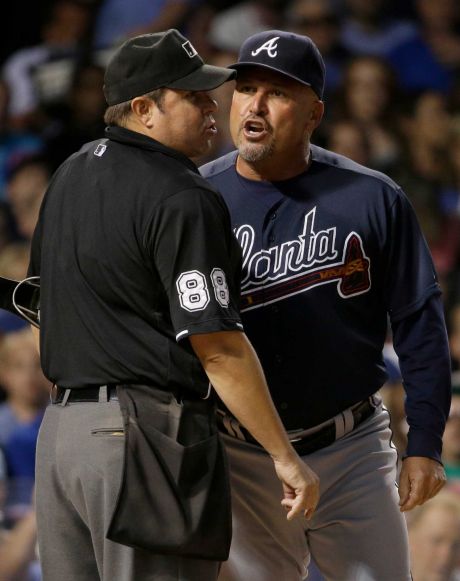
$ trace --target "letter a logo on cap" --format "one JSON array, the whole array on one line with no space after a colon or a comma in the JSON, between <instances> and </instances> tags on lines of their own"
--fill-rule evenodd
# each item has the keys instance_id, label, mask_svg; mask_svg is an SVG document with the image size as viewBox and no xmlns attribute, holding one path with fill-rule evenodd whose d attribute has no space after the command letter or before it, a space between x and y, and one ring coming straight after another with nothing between
<instances>
[{"instance_id":1,"label":"letter a logo on cap","mask_svg":"<svg viewBox=\"0 0 460 581\"><path fill-rule=\"evenodd\" d=\"M277 41L280 37L279 36L271 39L267 41L257 49L252 51L251 54L252 56L256 56L262 51L266 50L268 55L272 58L276 57L277 53L276 48L277 50Z\"/></svg>"},{"instance_id":2,"label":"letter a logo on cap","mask_svg":"<svg viewBox=\"0 0 460 581\"><path fill-rule=\"evenodd\" d=\"M186 42L182 44L182 46L185 51L190 58L192 58L198 54L196 50L190 42L190 41L187 40Z\"/></svg>"}]
</instances>

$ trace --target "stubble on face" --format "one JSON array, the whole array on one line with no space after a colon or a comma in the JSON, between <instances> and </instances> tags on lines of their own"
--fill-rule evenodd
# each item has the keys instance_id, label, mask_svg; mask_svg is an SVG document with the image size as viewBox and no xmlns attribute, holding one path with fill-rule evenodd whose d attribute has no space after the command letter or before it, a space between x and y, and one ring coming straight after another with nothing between
<instances>
[{"instance_id":1,"label":"stubble on face","mask_svg":"<svg viewBox=\"0 0 460 581\"><path fill-rule=\"evenodd\" d=\"M247 162L253 163L263 161L267 159L273 155L275 148L275 141L273 137L266 143L252 143L245 141L244 137L242 134L243 129L240 129L237 142L237 146L240 157Z\"/></svg>"}]
</instances>

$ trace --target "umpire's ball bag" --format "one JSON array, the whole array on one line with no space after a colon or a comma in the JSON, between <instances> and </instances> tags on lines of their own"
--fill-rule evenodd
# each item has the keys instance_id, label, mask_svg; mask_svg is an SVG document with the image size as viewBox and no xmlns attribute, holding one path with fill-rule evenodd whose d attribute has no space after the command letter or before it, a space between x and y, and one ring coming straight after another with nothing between
<instances>
[{"instance_id":1,"label":"umpire's ball bag","mask_svg":"<svg viewBox=\"0 0 460 581\"><path fill-rule=\"evenodd\" d=\"M125 454L123 474L117 501L106 536L113 541L155 553L219 561L228 559L231 537L231 521L230 488L225 451L216 427L215 416L215 404L210 400L184 399L180 404L171 393L145 386L122 385L117 388L125 428Z\"/></svg>"}]
</instances>

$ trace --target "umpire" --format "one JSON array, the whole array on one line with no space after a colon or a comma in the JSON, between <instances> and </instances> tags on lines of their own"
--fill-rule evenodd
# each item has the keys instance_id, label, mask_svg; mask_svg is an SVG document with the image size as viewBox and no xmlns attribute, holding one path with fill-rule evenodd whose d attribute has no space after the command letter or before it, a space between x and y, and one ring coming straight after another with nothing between
<instances>
[{"instance_id":1,"label":"umpire","mask_svg":"<svg viewBox=\"0 0 460 581\"><path fill-rule=\"evenodd\" d=\"M153 401L156 415L142 419L167 433L181 432L179 403L192 409L208 406L206 419L213 430L209 381L232 412L273 457L275 469L283 484L288 519L300 513L312 514L318 501L318 478L295 455L271 401L258 361L244 334L237 306L241 259L239 247L231 232L228 211L219 194L201 177L191 159L206 152L216 130L213 115L216 105L207 92L234 77L234 71L205 65L190 42L175 30L131 38L118 49L107 67L104 90L108 104L106 138L85 145L56 171L46 194L34 236L29 274L41 278L41 359L45 374L54 384L51 403L46 412L38 441L36 491L39 550L45 581L145 581L208 581L217 578L218 561L174 554L139 549L134 542L119 543L107 539L128 460L137 469L142 458L133 458L126 444L128 429L121 402L130 392L137 426L148 402ZM136 498L144 485L153 491L153 502L161 513L164 492L146 467L146 480L126 493ZM140 506L140 518L128 515L129 530L158 525L148 506ZM164 536L173 535L177 523L172 517ZM225 504L226 485L224 481L216 499ZM213 541L202 532L203 546ZM224 523L226 510L218 505Z\"/></svg>"}]
</instances>

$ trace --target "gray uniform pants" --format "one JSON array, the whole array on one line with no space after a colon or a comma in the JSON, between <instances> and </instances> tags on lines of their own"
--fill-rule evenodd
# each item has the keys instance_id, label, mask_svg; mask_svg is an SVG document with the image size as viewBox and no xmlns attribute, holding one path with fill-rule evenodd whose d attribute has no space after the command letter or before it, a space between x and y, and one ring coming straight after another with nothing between
<instances>
[{"instance_id":1,"label":"gray uniform pants","mask_svg":"<svg viewBox=\"0 0 460 581\"><path fill-rule=\"evenodd\" d=\"M106 540L105 535L120 483L124 453L124 439L121 413L117 401L104 402L72 403L65 405L50 405L46 411L40 432L37 447L36 496L39 550L44 581L216 581L219 564L215 562L156 555Z\"/></svg>"},{"instance_id":2,"label":"gray uniform pants","mask_svg":"<svg viewBox=\"0 0 460 581\"><path fill-rule=\"evenodd\" d=\"M305 577L310 554L327 581L410 581L407 533L404 518L399 511L396 484L396 451L390 446L389 414L379 406L374 415L348 434L331 445L305 457L305 461L319 475L321 496L317 511L310 521L298 518L288 522L285 511L280 505L283 490L274 472L272 460L258 447L229 436L224 437L229 457L232 477L233 537L229 561L223 564L218 581L299 581Z\"/></svg>"}]
</instances>

